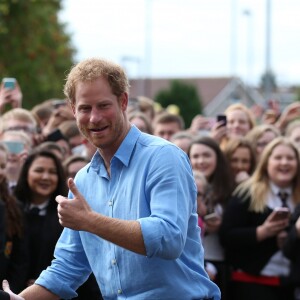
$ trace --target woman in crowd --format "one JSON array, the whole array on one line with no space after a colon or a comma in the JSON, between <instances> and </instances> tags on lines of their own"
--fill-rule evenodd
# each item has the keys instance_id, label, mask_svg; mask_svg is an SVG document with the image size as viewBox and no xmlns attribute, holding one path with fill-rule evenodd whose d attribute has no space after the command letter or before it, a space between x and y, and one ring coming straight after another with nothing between
<instances>
[{"instance_id":1,"label":"woman in crowd","mask_svg":"<svg viewBox=\"0 0 300 300\"><path fill-rule=\"evenodd\" d=\"M216 122L212 127L211 133L211 137L215 139L220 145L221 149L225 148L228 141L233 138L242 137L246 135L255 125L255 120L253 115L251 111L246 106L241 103L236 103L227 107L224 113L226 117L226 124L221 121Z\"/></svg>"},{"instance_id":2,"label":"woman in crowd","mask_svg":"<svg viewBox=\"0 0 300 300\"><path fill-rule=\"evenodd\" d=\"M12 288L17 292L19 292L24 289L28 263L27 249L25 240L23 216L21 208L14 196L10 193L6 176L6 165L8 158L8 150L4 144L0 142L0 203L2 214L2 218L0 215L0 222L3 228L2 237L0 241L0 283L4 279L8 279Z\"/></svg>"},{"instance_id":3,"label":"woman in crowd","mask_svg":"<svg viewBox=\"0 0 300 300\"><path fill-rule=\"evenodd\" d=\"M206 196L206 200L207 214L203 217L205 224L205 234L203 238L203 244L205 251L205 260L210 263L216 266L218 272L215 281L220 287L222 295L222 299L226 299L227 270L224 258L224 252L219 240L218 233L222 218L223 211L226 207L227 201L232 191L233 184L229 166L227 161L219 146L215 140L207 136L203 136L192 141L188 153L193 169L202 173L206 178L208 185Z\"/></svg>"},{"instance_id":4,"label":"woman in crowd","mask_svg":"<svg viewBox=\"0 0 300 300\"><path fill-rule=\"evenodd\" d=\"M279 130L273 125L269 124L262 124L256 126L251 130L247 133L246 138L251 144L254 149L256 153L256 157L257 161L258 162L262 153L264 149L272 140L281 135Z\"/></svg>"},{"instance_id":5,"label":"woman in crowd","mask_svg":"<svg viewBox=\"0 0 300 300\"><path fill-rule=\"evenodd\" d=\"M197 208L198 220L198 224L201 229L201 239L203 240L204 236L205 228L203 217L207 214L207 210L205 202L207 186L208 185L207 181L205 177L201 172L197 171L193 171L193 173L195 181L197 188ZM213 264L206 261L205 262L205 268L211 280L215 281L217 272L216 268Z\"/></svg>"},{"instance_id":6,"label":"woman in crowd","mask_svg":"<svg viewBox=\"0 0 300 300\"><path fill-rule=\"evenodd\" d=\"M254 150L250 142L245 139L246 138L239 138L231 139L227 144L224 150L224 153L229 163L234 180L235 184L236 185L249 178L254 171L256 164L256 159Z\"/></svg>"},{"instance_id":7,"label":"woman in crowd","mask_svg":"<svg viewBox=\"0 0 300 300\"><path fill-rule=\"evenodd\" d=\"M232 279L232 292L231 299L248 300L271 300L292 299L292 289L282 284L290 274L290 261L284 257L281 250L287 227L289 222L288 215L276 210L293 211L296 204L300 203L300 167L298 150L291 141L279 136L267 145L253 175L249 179L238 186L225 211L220 231L221 240L226 250L226 259L233 266Z\"/></svg>"},{"instance_id":8,"label":"woman in crowd","mask_svg":"<svg viewBox=\"0 0 300 300\"><path fill-rule=\"evenodd\" d=\"M255 126L255 120L252 113L246 106L241 103L231 104L225 111L225 114L227 118L227 134L229 138L239 137L244 136Z\"/></svg>"},{"instance_id":9,"label":"woman in crowd","mask_svg":"<svg viewBox=\"0 0 300 300\"><path fill-rule=\"evenodd\" d=\"M62 165L58 158L52 153L45 150L33 152L29 155L25 162L21 171L19 179L15 189L15 194L18 200L23 203L26 216L26 222L28 230L27 234L30 259L29 262L29 272L27 276L27 285L32 285L43 269L49 266L53 258L54 248L57 241L63 229L58 220L57 209L57 204L54 198L58 195L67 195L66 181Z\"/></svg>"}]
</instances>

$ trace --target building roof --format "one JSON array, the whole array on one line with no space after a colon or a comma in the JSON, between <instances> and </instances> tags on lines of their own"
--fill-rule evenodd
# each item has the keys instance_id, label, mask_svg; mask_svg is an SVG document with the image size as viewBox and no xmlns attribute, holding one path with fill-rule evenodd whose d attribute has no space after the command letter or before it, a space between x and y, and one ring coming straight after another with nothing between
<instances>
[{"instance_id":1,"label":"building roof","mask_svg":"<svg viewBox=\"0 0 300 300\"><path fill-rule=\"evenodd\" d=\"M131 86L130 91L130 97L145 96L154 99L156 95L159 91L169 89L172 80L178 80L184 83L190 84L195 86L200 97L203 107L204 107L218 95L234 77L214 77L210 78L173 78L165 79L167 78L143 79L133 79L129 81Z\"/></svg>"}]
</instances>

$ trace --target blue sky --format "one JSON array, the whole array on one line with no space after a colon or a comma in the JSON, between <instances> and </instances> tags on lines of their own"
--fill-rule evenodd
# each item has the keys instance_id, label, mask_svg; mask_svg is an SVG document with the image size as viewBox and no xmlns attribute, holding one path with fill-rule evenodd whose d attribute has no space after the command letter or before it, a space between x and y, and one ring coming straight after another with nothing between
<instances>
[{"instance_id":1,"label":"blue sky","mask_svg":"<svg viewBox=\"0 0 300 300\"><path fill-rule=\"evenodd\" d=\"M235 75L241 77L247 84L258 85L261 74L266 70L266 7L267 1L271 4L271 29L270 58L271 68L276 75L277 80L281 85L300 84L300 24L299 20L300 10L300 0L155 0L63 0L64 9L60 15L61 20L67 23L68 32L72 34L73 43L78 52L76 57L77 61L90 57L104 57L115 61L123 65L126 69L129 77L207 77Z\"/></svg>"}]
</instances>

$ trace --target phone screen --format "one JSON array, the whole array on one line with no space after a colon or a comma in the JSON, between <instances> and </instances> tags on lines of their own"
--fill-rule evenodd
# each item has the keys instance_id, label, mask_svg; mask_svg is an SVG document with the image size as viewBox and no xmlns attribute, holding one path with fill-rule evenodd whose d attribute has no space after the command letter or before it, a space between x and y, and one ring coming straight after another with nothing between
<instances>
[{"instance_id":1,"label":"phone screen","mask_svg":"<svg viewBox=\"0 0 300 300\"><path fill-rule=\"evenodd\" d=\"M14 78L3 78L3 82L4 88L9 89L14 89L16 84L16 79Z\"/></svg>"},{"instance_id":2,"label":"phone screen","mask_svg":"<svg viewBox=\"0 0 300 300\"><path fill-rule=\"evenodd\" d=\"M290 211L287 209L282 208L275 210L275 214L273 218L273 220L282 220L288 218L290 214Z\"/></svg>"},{"instance_id":3,"label":"phone screen","mask_svg":"<svg viewBox=\"0 0 300 300\"><path fill-rule=\"evenodd\" d=\"M66 139L65 138L59 129L56 130L48 135L46 138L46 141L51 141L55 142L62 139Z\"/></svg>"}]
</instances>

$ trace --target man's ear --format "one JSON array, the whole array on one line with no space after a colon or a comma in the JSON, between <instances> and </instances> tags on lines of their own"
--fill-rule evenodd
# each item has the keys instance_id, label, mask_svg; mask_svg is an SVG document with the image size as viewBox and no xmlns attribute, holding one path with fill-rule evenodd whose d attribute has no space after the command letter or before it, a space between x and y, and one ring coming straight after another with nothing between
<instances>
[{"instance_id":1,"label":"man's ear","mask_svg":"<svg viewBox=\"0 0 300 300\"><path fill-rule=\"evenodd\" d=\"M75 114L76 110L75 105L73 101L70 105L72 111L74 116L75 116Z\"/></svg>"},{"instance_id":2,"label":"man's ear","mask_svg":"<svg viewBox=\"0 0 300 300\"><path fill-rule=\"evenodd\" d=\"M128 93L124 92L120 97L120 104L123 111L126 111L128 104Z\"/></svg>"}]
</instances>

